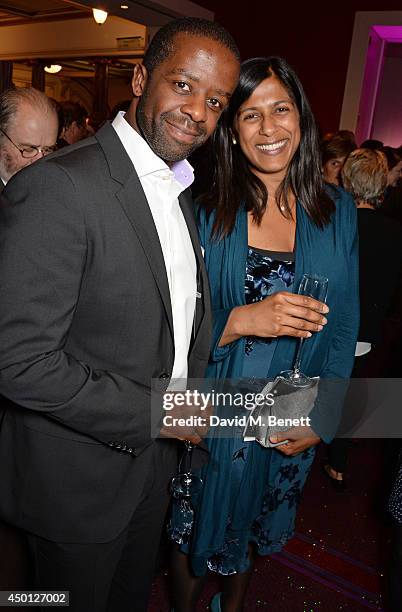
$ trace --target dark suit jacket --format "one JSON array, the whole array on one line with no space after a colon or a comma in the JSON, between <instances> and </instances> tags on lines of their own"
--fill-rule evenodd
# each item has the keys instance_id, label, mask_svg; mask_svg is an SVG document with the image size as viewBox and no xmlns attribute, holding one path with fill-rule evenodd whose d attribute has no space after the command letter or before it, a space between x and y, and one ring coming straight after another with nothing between
<instances>
[{"instance_id":1,"label":"dark suit jacket","mask_svg":"<svg viewBox=\"0 0 402 612\"><path fill-rule=\"evenodd\" d=\"M159 379L166 389L174 360L173 328L169 289L162 252L153 219L136 172L113 128L108 123L93 137L19 171L3 192L0 213L0 391L11 403L5 411L0 432L0 517L50 540L99 542L113 539L128 523L150 468L154 445L173 442L152 442L150 403L151 379ZM202 296L197 302L194 334L188 358L190 377L202 377L210 348L210 315L208 283L198 239L189 190L180 195L180 204L192 239L198 267L198 289Z\"/></svg>"}]
</instances>

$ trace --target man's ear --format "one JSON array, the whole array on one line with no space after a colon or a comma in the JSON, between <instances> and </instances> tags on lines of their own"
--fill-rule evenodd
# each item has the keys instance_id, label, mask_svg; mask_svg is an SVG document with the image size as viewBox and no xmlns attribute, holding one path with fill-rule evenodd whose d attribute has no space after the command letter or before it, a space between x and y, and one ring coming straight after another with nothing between
<instances>
[{"instance_id":1,"label":"man's ear","mask_svg":"<svg viewBox=\"0 0 402 612\"><path fill-rule=\"evenodd\" d=\"M148 79L148 73L146 67L142 64L136 64L134 67L132 80L131 84L133 93L135 97L141 97L143 93L146 83Z\"/></svg>"}]
</instances>

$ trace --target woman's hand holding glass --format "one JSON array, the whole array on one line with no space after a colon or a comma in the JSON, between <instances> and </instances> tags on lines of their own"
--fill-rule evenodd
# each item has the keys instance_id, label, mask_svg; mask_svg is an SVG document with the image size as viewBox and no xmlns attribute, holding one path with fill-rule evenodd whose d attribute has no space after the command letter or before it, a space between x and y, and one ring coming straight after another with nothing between
<instances>
[{"instance_id":1,"label":"woman's hand holding glass","mask_svg":"<svg viewBox=\"0 0 402 612\"><path fill-rule=\"evenodd\" d=\"M321 331L327 322L325 315L329 312L328 306L324 303L307 296L282 291L274 294L257 303L237 307L233 309L221 339L220 346L223 346L243 336L269 337L290 336L298 338L309 338L313 333Z\"/></svg>"}]
</instances>

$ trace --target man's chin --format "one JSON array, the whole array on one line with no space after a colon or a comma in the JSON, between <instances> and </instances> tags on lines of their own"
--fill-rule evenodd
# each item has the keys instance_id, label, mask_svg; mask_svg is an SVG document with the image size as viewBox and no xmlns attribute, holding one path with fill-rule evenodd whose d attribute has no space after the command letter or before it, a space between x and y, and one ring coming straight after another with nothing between
<instances>
[{"instance_id":1,"label":"man's chin","mask_svg":"<svg viewBox=\"0 0 402 612\"><path fill-rule=\"evenodd\" d=\"M167 145L163 147L160 147L158 151L154 149L154 152L163 160L168 163L172 163L181 161L187 159L194 151L200 147L202 143L197 142L191 145L184 146L177 143Z\"/></svg>"}]
</instances>

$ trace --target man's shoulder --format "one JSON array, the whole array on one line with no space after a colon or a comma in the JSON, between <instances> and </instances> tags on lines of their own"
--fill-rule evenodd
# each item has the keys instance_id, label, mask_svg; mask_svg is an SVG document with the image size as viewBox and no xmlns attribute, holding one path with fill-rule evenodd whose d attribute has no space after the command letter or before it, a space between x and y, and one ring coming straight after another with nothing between
<instances>
[{"instance_id":1,"label":"man's shoulder","mask_svg":"<svg viewBox=\"0 0 402 612\"><path fill-rule=\"evenodd\" d=\"M129 177L135 172L134 166L113 126L108 122L98 130L95 135L70 146L66 147L47 157L43 160L47 167L56 166L71 176L74 181L82 179L84 183L91 180L96 190L96 177L109 176L124 184Z\"/></svg>"},{"instance_id":2,"label":"man's shoulder","mask_svg":"<svg viewBox=\"0 0 402 612\"><path fill-rule=\"evenodd\" d=\"M101 165L101 151L95 140L90 137L91 142L82 141L81 146L72 145L43 158L23 168L18 172L9 180L3 193L5 195L17 193L20 189L30 188L30 191L39 190L45 191L55 185L74 182L81 175L87 177L93 173L93 169L99 169Z\"/></svg>"},{"instance_id":3,"label":"man's shoulder","mask_svg":"<svg viewBox=\"0 0 402 612\"><path fill-rule=\"evenodd\" d=\"M91 192L100 193L102 177L108 175L108 167L101 148L94 137L63 149L41 159L17 172L8 182L2 194L2 208L19 203L25 204L29 202L29 207L46 208L48 201L52 201L52 209L65 207L67 201L69 206L73 206L73 201L77 193L83 194ZM79 199L85 202L85 197Z\"/></svg>"},{"instance_id":4,"label":"man's shoulder","mask_svg":"<svg viewBox=\"0 0 402 612\"><path fill-rule=\"evenodd\" d=\"M44 158L39 162L49 168L57 166L63 168L72 168L75 166L79 169L85 168L85 165L92 160L98 160L102 155L102 150L95 136L91 136L72 145L67 146Z\"/></svg>"}]
</instances>

